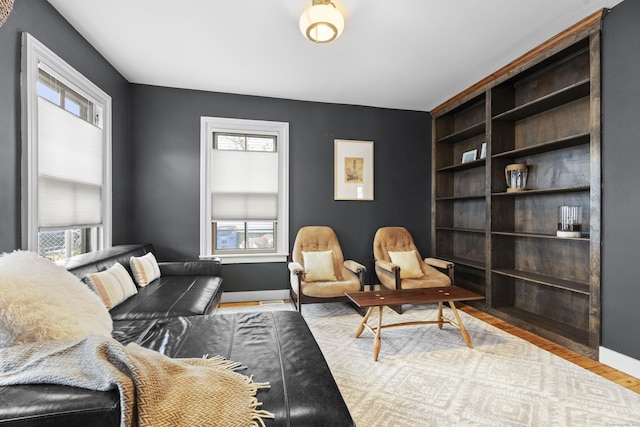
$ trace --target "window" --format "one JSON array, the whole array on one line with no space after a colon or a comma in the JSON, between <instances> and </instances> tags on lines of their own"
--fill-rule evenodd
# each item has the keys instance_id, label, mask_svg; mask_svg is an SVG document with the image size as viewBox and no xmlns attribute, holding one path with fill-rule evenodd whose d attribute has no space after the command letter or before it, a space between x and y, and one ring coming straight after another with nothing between
<instances>
[{"instance_id":1,"label":"window","mask_svg":"<svg viewBox=\"0 0 640 427\"><path fill-rule=\"evenodd\" d=\"M61 259L110 246L111 207L110 182L110 118L111 98L31 36L24 32L23 39L23 149L24 155L23 176L23 246L53 260Z\"/></svg>"},{"instance_id":2,"label":"window","mask_svg":"<svg viewBox=\"0 0 640 427\"><path fill-rule=\"evenodd\" d=\"M288 123L202 117L201 154L201 257L220 256L227 262L250 262L285 261L288 244Z\"/></svg>"}]
</instances>

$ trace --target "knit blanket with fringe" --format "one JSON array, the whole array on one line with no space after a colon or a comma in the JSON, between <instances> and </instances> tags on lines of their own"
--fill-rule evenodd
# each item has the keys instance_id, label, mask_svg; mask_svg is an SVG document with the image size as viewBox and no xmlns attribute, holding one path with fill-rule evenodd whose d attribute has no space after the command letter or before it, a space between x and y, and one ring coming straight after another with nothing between
<instances>
[{"instance_id":1,"label":"knit blanket with fringe","mask_svg":"<svg viewBox=\"0 0 640 427\"><path fill-rule=\"evenodd\" d=\"M259 389L268 388L269 383L255 383L252 378L234 372L240 365L220 357L208 358L181 358L173 359L135 344L124 346L113 339L100 336L91 336L79 340L51 341L27 344L0 349L0 385L33 384L60 384L101 391L117 388L120 396L121 416L121 427L170 426L264 426L264 418L274 418L273 414L261 409L256 394Z\"/></svg>"}]
</instances>

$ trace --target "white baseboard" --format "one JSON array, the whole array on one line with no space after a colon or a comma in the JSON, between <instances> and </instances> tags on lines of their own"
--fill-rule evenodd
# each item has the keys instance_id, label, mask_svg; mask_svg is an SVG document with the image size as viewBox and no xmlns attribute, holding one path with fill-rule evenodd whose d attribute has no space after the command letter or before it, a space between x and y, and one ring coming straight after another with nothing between
<instances>
[{"instance_id":1,"label":"white baseboard","mask_svg":"<svg viewBox=\"0 0 640 427\"><path fill-rule=\"evenodd\" d=\"M629 356L625 355L604 347L599 347L599 361L604 364L614 368L627 374L640 379L640 361Z\"/></svg>"},{"instance_id":2,"label":"white baseboard","mask_svg":"<svg viewBox=\"0 0 640 427\"><path fill-rule=\"evenodd\" d=\"M221 303L248 302L260 301L283 300L289 299L289 289L282 289L280 290L250 291L238 292L223 292L221 299Z\"/></svg>"}]
</instances>

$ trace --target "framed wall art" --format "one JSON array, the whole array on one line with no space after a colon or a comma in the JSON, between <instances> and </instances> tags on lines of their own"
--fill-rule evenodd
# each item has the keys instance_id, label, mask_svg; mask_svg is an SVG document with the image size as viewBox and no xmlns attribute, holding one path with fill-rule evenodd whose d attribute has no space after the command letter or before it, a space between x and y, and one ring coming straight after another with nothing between
<instances>
[{"instance_id":1,"label":"framed wall art","mask_svg":"<svg viewBox=\"0 0 640 427\"><path fill-rule=\"evenodd\" d=\"M334 200L374 200L374 189L373 182L374 178L373 163L373 141L337 140L334 141Z\"/></svg>"}]
</instances>

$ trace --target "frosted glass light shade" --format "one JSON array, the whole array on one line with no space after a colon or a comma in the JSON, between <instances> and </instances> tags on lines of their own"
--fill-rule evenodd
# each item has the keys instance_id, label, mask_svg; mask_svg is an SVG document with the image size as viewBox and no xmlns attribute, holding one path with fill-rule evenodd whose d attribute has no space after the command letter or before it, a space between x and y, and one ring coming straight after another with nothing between
<instances>
[{"instance_id":1,"label":"frosted glass light shade","mask_svg":"<svg viewBox=\"0 0 640 427\"><path fill-rule=\"evenodd\" d=\"M301 16L299 23L301 32L310 40L317 43L327 43L337 38L342 32L344 28L344 18L340 12L331 4L314 4L305 10Z\"/></svg>"}]
</instances>

